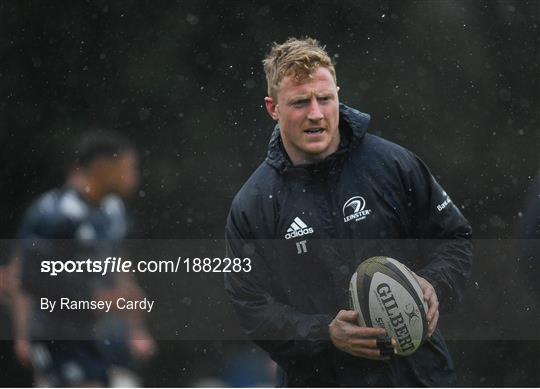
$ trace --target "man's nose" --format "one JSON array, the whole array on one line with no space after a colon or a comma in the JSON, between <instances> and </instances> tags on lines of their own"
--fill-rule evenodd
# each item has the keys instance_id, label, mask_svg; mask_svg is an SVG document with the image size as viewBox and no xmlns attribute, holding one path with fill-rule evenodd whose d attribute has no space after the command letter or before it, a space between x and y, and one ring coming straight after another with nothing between
<instances>
[{"instance_id":1,"label":"man's nose","mask_svg":"<svg viewBox=\"0 0 540 389\"><path fill-rule=\"evenodd\" d=\"M313 97L310 102L309 110L308 115L308 119L312 121L317 121L323 119L323 115L320 109L319 103L315 97Z\"/></svg>"}]
</instances>

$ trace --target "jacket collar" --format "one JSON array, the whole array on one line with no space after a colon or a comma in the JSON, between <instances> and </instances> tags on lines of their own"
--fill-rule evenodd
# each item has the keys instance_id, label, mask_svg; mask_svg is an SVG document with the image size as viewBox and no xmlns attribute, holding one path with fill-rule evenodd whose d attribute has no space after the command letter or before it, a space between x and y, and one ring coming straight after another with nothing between
<instances>
[{"instance_id":1,"label":"jacket collar","mask_svg":"<svg viewBox=\"0 0 540 389\"><path fill-rule=\"evenodd\" d=\"M348 152L355 148L365 136L370 120L370 116L355 109L340 103L339 110L340 114L339 123L339 128L341 140L338 150L334 153L315 165L326 164L329 160L333 159L337 156ZM266 162L281 172L293 166L282 144L279 125L276 125L274 129L269 143Z\"/></svg>"}]
</instances>

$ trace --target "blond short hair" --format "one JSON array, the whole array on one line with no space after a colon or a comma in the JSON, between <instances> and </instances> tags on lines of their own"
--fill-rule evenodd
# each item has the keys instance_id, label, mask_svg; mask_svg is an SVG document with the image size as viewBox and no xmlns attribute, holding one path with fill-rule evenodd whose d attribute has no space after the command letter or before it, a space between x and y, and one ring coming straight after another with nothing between
<instances>
[{"instance_id":1,"label":"blond short hair","mask_svg":"<svg viewBox=\"0 0 540 389\"><path fill-rule=\"evenodd\" d=\"M267 83L267 90L268 94L272 99L276 99L279 86L284 77L291 75L299 82L311 77L318 67L322 66L329 70L335 82L336 76L334 64L323 46L317 40L310 38L300 39L294 38L290 38L282 44L274 43L271 50L263 61L264 70L266 75Z\"/></svg>"}]
</instances>

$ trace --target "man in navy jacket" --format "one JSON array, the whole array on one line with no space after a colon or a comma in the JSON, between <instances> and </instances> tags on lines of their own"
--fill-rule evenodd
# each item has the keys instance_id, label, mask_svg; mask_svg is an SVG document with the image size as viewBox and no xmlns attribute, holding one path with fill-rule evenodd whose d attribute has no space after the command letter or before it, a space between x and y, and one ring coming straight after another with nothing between
<instances>
[{"instance_id":1,"label":"man in navy jacket","mask_svg":"<svg viewBox=\"0 0 540 389\"><path fill-rule=\"evenodd\" d=\"M369 116L339 103L334 66L324 48L314 39L290 39L284 43L274 45L264 62L268 84L267 111L277 124L270 141L267 158L250 177L234 199L226 226L226 236L231 254L237 257L251 257L253 265L251 272L225 274L225 285L245 332L277 362L281 369L281 384L289 386L404 386L408 385L447 386L455 384L455 373L449 353L437 327L439 308L448 309L460 298L471 267L471 227L419 158L402 147L367 133ZM348 281L359 263L373 255L386 255L402 261L415 272L428 306L428 339L415 354L408 357L389 356L378 340L385 329L360 327L356 323L357 313L348 309Z\"/></svg>"}]
</instances>

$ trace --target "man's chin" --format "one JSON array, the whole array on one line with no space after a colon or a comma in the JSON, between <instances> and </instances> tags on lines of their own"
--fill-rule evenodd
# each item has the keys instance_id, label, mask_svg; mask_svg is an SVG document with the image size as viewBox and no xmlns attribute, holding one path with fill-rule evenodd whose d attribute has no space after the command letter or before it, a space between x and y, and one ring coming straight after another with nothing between
<instances>
[{"instance_id":1,"label":"man's chin","mask_svg":"<svg viewBox=\"0 0 540 389\"><path fill-rule=\"evenodd\" d=\"M307 142L304 143L302 149L306 154L314 156L321 154L328 153L332 153L331 149L332 147L327 138L323 140Z\"/></svg>"},{"instance_id":2,"label":"man's chin","mask_svg":"<svg viewBox=\"0 0 540 389\"><path fill-rule=\"evenodd\" d=\"M314 160L321 160L332 154L332 153L331 149L330 151L327 145L322 145L318 147L307 147L303 149L304 153L307 158L307 159Z\"/></svg>"}]
</instances>

